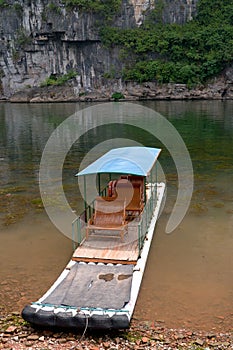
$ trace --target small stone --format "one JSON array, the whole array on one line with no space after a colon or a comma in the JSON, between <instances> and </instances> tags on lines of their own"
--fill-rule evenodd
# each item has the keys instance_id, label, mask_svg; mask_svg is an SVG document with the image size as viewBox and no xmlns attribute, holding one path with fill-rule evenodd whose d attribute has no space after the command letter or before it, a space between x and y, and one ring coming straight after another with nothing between
<instances>
[{"instance_id":1,"label":"small stone","mask_svg":"<svg viewBox=\"0 0 233 350\"><path fill-rule=\"evenodd\" d=\"M67 339L63 338L62 338L58 340L60 344L63 344L67 342Z\"/></svg>"},{"instance_id":2,"label":"small stone","mask_svg":"<svg viewBox=\"0 0 233 350\"><path fill-rule=\"evenodd\" d=\"M30 342L26 342L25 345L27 347L31 347L33 344L33 342L29 341Z\"/></svg>"},{"instance_id":3,"label":"small stone","mask_svg":"<svg viewBox=\"0 0 233 350\"><path fill-rule=\"evenodd\" d=\"M0 283L0 285L2 285L3 286L8 284L8 282L6 281L4 281Z\"/></svg>"},{"instance_id":4,"label":"small stone","mask_svg":"<svg viewBox=\"0 0 233 350\"><path fill-rule=\"evenodd\" d=\"M18 311L14 311L13 310L12 315L16 316L20 316L20 313ZM11 282L18 283L18 281L16 280L11 280Z\"/></svg>"},{"instance_id":5,"label":"small stone","mask_svg":"<svg viewBox=\"0 0 233 350\"><path fill-rule=\"evenodd\" d=\"M31 334L33 335L29 335L27 338L28 341L35 341L39 339L39 336L35 334Z\"/></svg>"},{"instance_id":6,"label":"small stone","mask_svg":"<svg viewBox=\"0 0 233 350\"><path fill-rule=\"evenodd\" d=\"M181 339L179 340L181 340L185 338L185 335L181 334L175 334L174 338L177 340Z\"/></svg>"},{"instance_id":7,"label":"small stone","mask_svg":"<svg viewBox=\"0 0 233 350\"><path fill-rule=\"evenodd\" d=\"M54 338L58 338L62 336L62 334L60 333L54 333L53 336Z\"/></svg>"},{"instance_id":8,"label":"small stone","mask_svg":"<svg viewBox=\"0 0 233 350\"><path fill-rule=\"evenodd\" d=\"M156 335L156 333L153 337L153 340L157 341L161 341L161 339L160 335Z\"/></svg>"},{"instance_id":9,"label":"small stone","mask_svg":"<svg viewBox=\"0 0 233 350\"><path fill-rule=\"evenodd\" d=\"M10 333L10 334L14 333L17 328L16 326L9 326L5 331L5 333Z\"/></svg>"},{"instance_id":10,"label":"small stone","mask_svg":"<svg viewBox=\"0 0 233 350\"><path fill-rule=\"evenodd\" d=\"M65 339L68 341L75 341L76 340L75 337L70 336Z\"/></svg>"},{"instance_id":11,"label":"small stone","mask_svg":"<svg viewBox=\"0 0 233 350\"><path fill-rule=\"evenodd\" d=\"M105 349L109 348L110 346L110 342L103 342L103 344L102 344Z\"/></svg>"},{"instance_id":12,"label":"small stone","mask_svg":"<svg viewBox=\"0 0 233 350\"><path fill-rule=\"evenodd\" d=\"M198 338L198 339L195 340L195 344L201 346L203 346L204 342L204 341Z\"/></svg>"},{"instance_id":13,"label":"small stone","mask_svg":"<svg viewBox=\"0 0 233 350\"><path fill-rule=\"evenodd\" d=\"M21 340L21 338L25 338L28 337L28 334L22 333L23 334L19 334L18 336Z\"/></svg>"},{"instance_id":14,"label":"small stone","mask_svg":"<svg viewBox=\"0 0 233 350\"><path fill-rule=\"evenodd\" d=\"M46 339L44 338L46 337L42 336L41 337L40 336L38 340L42 342Z\"/></svg>"},{"instance_id":15,"label":"small stone","mask_svg":"<svg viewBox=\"0 0 233 350\"><path fill-rule=\"evenodd\" d=\"M120 343L120 339L121 338L117 337L115 339L116 344L119 344Z\"/></svg>"},{"instance_id":16,"label":"small stone","mask_svg":"<svg viewBox=\"0 0 233 350\"><path fill-rule=\"evenodd\" d=\"M142 337L142 339L141 339L143 343L148 343L149 339L146 337Z\"/></svg>"},{"instance_id":17,"label":"small stone","mask_svg":"<svg viewBox=\"0 0 233 350\"><path fill-rule=\"evenodd\" d=\"M190 336L189 337L193 335L193 332L192 331L188 331L186 334L188 335L186 336Z\"/></svg>"},{"instance_id":18,"label":"small stone","mask_svg":"<svg viewBox=\"0 0 233 350\"><path fill-rule=\"evenodd\" d=\"M159 319L154 322L158 323L165 323L165 321L161 319Z\"/></svg>"},{"instance_id":19,"label":"small stone","mask_svg":"<svg viewBox=\"0 0 233 350\"><path fill-rule=\"evenodd\" d=\"M2 338L1 341L3 344L7 343L8 340L6 338Z\"/></svg>"},{"instance_id":20,"label":"small stone","mask_svg":"<svg viewBox=\"0 0 233 350\"><path fill-rule=\"evenodd\" d=\"M214 333L209 333L205 336L208 336L206 337L210 339L216 337L216 334Z\"/></svg>"},{"instance_id":21,"label":"small stone","mask_svg":"<svg viewBox=\"0 0 233 350\"><path fill-rule=\"evenodd\" d=\"M230 344L230 342L226 341L227 342L223 342L222 345L226 347L228 347Z\"/></svg>"},{"instance_id":22,"label":"small stone","mask_svg":"<svg viewBox=\"0 0 233 350\"><path fill-rule=\"evenodd\" d=\"M209 342L208 345L214 347L218 347L222 346L222 343L220 342Z\"/></svg>"},{"instance_id":23,"label":"small stone","mask_svg":"<svg viewBox=\"0 0 233 350\"><path fill-rule=\"evenodd\" d=\"M150 340L150 344L152 349L156 348L156 342L154 340Z\"/></svg>"}]
</instances>

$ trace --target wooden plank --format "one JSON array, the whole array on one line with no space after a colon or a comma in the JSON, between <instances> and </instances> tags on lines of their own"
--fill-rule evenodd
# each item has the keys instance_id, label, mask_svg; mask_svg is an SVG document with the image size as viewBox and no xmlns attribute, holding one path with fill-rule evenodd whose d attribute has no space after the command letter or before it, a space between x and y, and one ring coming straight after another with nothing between
<instances>
[{"instance_id":1,"label":"wooden plank","mask_svg":"<svg viewBox=\"0 0 233 350\"><path fill-rule=\"evenodd\" d=\"M73 257L72 260L74 261L83 262L90 263L88 262L96 263L113 264L132 265L136 265L137 261L138 260L129 261L131 260L116 260L112 259L90 258L77 257Z\"/></svg>"},{"instance_id":2,"label":"wooden plank","mask_svg":"<svg viewBox=\"0 0 233 350\"><path fill-rule=\"evenodd\" d=\"M138 256L138 251L137 246L133 245L132 244L131 249L121 249L120 250L121 246L117 249L95 249L91 247L89 248L84 245L78 247L74 253L73 256L74 259L78 258L80 262L80 258L99 259L115 260L126 261L136 261Z\"/></svg>"},{"instance_id":3,"label":"wooden plank","mask_svg":"<svg viewBox=\"0 0 233 350\"><path fill-rule=\"evenodd\" d=\"M124 237L124 242L119 242L119 239L115 238L111 239L110 235L102 237L97 235L91 235L85 240L82 243L75 251L72 259L76 261L93 262L113 263L130 264L135 264L137 260L138 256L137 225L131 225L128 229L128 233Z\"/></svg>"}]
</instances>

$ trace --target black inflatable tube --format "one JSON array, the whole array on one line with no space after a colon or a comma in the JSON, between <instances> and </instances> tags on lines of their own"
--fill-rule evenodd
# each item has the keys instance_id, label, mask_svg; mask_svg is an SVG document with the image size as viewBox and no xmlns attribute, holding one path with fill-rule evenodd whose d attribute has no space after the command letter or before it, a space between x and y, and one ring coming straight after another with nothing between
<instances>
[{"instance_id":1,"label":"black inflatable tube","mask_svg":"<svg viewBox=\"0 0 233 350\"><path fill-rule=\"evenodd\" d=\"M59 312L55 314L53 311L46 311L41 309L36 312L36 308L29 305L26 305L22 312L23 319L34 325L39 326L53 328L53 327L71 329L83 329L87 326L88 329L102 330L125 329L129 328L129 321L128 317L124 314L120 315L115 315L111 317L107 315L93 315L87 318L84 314L80 313L73 316L71 312Z\"/></svg>"}]
</instances>

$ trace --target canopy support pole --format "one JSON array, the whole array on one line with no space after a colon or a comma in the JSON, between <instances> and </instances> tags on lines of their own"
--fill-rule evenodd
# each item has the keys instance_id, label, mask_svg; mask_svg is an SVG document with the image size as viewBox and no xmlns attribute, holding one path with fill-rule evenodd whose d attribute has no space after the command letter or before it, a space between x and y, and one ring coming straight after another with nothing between
<instances>
[{"instance_id":1,"label":"canopy support pole","mask_svg":"<svg viewBox=\"0 0 233 350\"><path fill-rule=\"evenodd\" d=\"M153 175L152 177L153 173L153 169L152 167L150 174L150 180L151 192L152 195L153 186L152 185L153 179Z\"/></svg>"},{"instance_id":2,"label":"canopy support pole","mask_svg":"<svg viewBox=\"0 0 233 350\"><path fill-rule=\"evenodd\" d=\"M147 200L146 195L146 183L147 177L146 176L142 177L144 178L144 182L143 180L144 186L144 203L145 205Z\"/></svg>"},{"instance_id":3,"label":"canopy support pole","mask_svg":"<svg viewBox=\"0 0 233 350\"><path fill-rule=\"evenodd\" d=\"M86 177L84 174L84 205L85 213L87 208L86 197Z\"/></svg>"},{"instance_id":4,"label":"canopy support pole","mask_svg":"<svg viewBox=\"0 0 233 350\"><path fill-rule=\"evenodd\" d=\"M100 177L100 173L97 174L98 182L98 192L100 196L101 190L101 186Z\"/></svg>"}]
</instances>

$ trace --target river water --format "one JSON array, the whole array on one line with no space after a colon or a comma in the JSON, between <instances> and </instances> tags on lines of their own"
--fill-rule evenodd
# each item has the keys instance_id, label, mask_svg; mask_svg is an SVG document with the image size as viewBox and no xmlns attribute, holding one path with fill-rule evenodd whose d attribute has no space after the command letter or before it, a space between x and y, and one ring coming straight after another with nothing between
<instances>
[{"instance_id":1,"label":"river water","mask_svg":"<svg viewBox=\"0 0 233 350\"><path fill-rule=\"evenodd\" d=\"M75 211L80 212L82 208L77 182L74 176L85 154L94 147L105 140L129 138L147 146L160 147L164 150L161 155L161 165L166 177L168 190L165 206L157 226L134 315L138 319L150 322L156 321L171 327L183 327L226 330L232 328L233 316L233 145L233 101L146 101L139 104L158 112L172 124L182 137L192 160L194 175L194 188L191 202L185 217L178 227L170 234L164 232L177 195L178 182L176 169L171 155L160 140L156 145L153 137L127 125L100 129L95 128L79 139L78 145L72 147L64 163L63 178L64 190L71 206ZM92 105L75 103L57 104L15 104L1 103L0 108L0 253L1 258L0 281L0 312L20 311L26 303L37 300L50 286L60 273L72 255L72 242L52 224L43 208L39 190L39 169L41 156L46 143L53 131L68 117L74 113ZM93 111L85 119L78 122L96 126L96 117ZM154 120L149 117L146 124L152 127Z\"/></svg>"}]
</instances>

